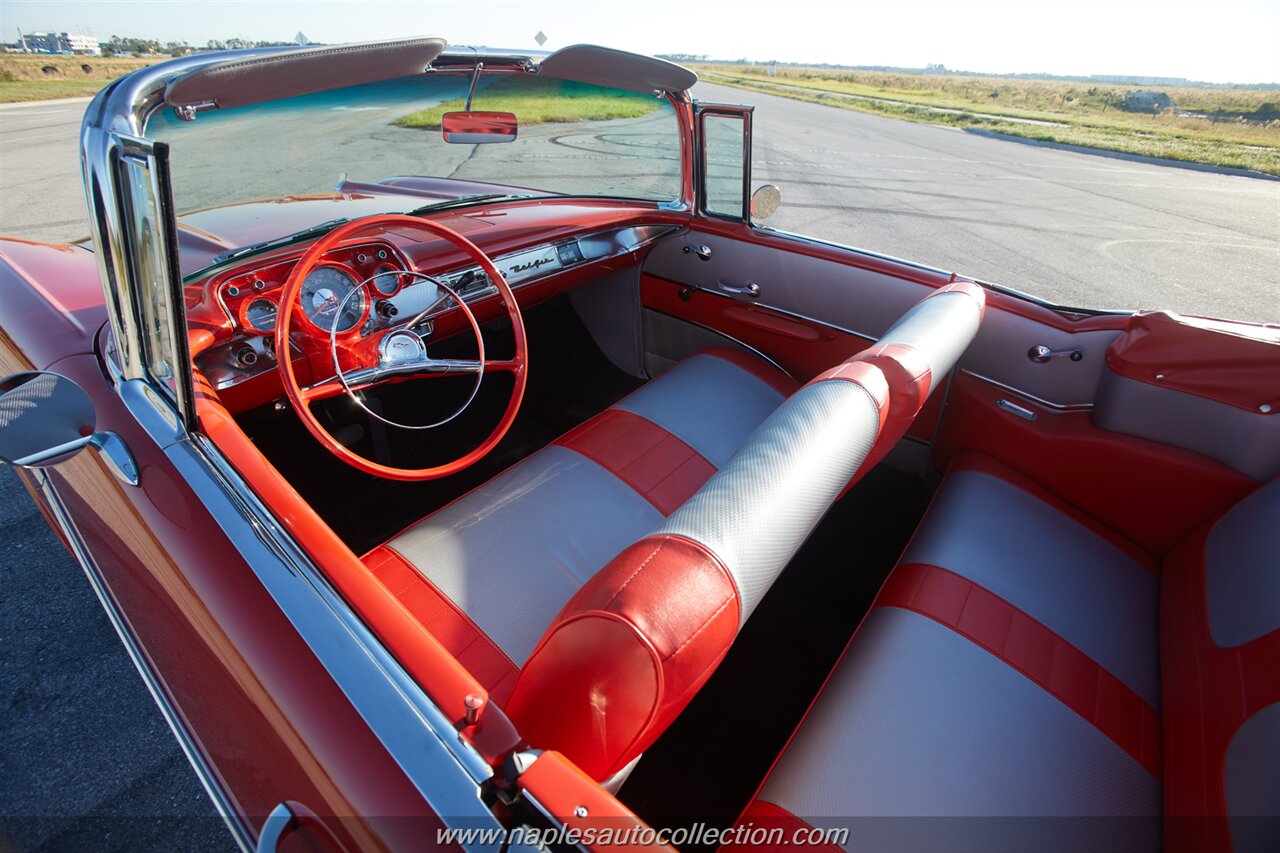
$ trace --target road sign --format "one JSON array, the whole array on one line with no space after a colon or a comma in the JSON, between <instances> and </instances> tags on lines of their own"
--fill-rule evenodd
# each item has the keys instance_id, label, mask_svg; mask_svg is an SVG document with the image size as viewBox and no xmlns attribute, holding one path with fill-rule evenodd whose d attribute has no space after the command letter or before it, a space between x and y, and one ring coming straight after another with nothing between
<instances>
[{"instance_id":1,"label":"road sign","mask_svg":"<svg viewBox=\"0 0 1280 853\"><path fill-rule=\"evenodd\" d=\"M547 41L547 37L541 30L535 35L534 39L540 47Z\"/></svg>"}]
</instances>

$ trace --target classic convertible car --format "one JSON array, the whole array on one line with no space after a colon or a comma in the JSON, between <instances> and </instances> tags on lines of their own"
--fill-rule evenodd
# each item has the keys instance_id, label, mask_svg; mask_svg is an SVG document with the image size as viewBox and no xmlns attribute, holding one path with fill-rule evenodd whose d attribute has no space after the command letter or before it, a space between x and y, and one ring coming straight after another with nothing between
<instances>
[{"instance_id":1,"label":"classic convertible car","mask_svg":"<svg viewBox=\"0 0 1280 853\"><path fill-rule=\"evenodd\" d=\"M81 144L93 239L70 245L3 240L0 447L85 573L192 765L241 848L262 850L648 846L821 846L854 849L1280 850L1280 331L1275 326L1063 307L937 269L775 231L759 224L780 201L777 187L751 188L751 107L692 101L693 72L661 60L581 44L539 57L415 40L190 56L139 70L109 85L87 108Z\"/></svg>"}]
</instances>

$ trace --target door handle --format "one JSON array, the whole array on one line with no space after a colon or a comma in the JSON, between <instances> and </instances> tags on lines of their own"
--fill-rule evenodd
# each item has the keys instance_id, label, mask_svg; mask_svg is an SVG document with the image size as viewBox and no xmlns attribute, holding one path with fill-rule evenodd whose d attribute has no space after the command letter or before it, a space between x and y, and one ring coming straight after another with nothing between
<instances>
[{"instance_id":1,"label":"door handle","mask_svg":"<svg viewBox=\"0 0 1280 853\"><path fill-rule=\"evenodd\" d=\"M303 830L309 837L312 849L347 853L348 847L334 833L333 829L314 812L302 803L295 801L282 801L275 806L265 819L258 836L255 853L277 853L281 840L287 832ZM322 842L318 847L316 841Z\"/></svg>"},{"instance_id":2,"label":"door handle","mask_svg":"<svg viewBox=\"0 0 1280 853\"><path fill-rule=\"evenodd\" d=\"M740 286L732 285L723 281L716 280L716 288L725 293L744 298L754 299L758 299L761 293L761 288L757 283L749 282L744 286Z\"/></svg>"},{"instance_id":3,"label":"door handle","mask_svg":"<svg viewBox=\"0 0 1280 853\"><path fill-rule=\"evenodd\" d=\"M275 853L279 843L285 832L295 824L297 818L286 802L281 802L271 811L265 820L259 835L256 849L258 853Z\"/></svg>"}]
</instances>

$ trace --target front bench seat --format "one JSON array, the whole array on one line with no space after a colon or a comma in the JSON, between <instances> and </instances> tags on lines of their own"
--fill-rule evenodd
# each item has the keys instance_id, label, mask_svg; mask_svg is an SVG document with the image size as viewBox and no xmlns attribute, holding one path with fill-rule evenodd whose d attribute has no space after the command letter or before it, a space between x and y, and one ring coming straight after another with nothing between
<instances>
[{"instance_id":1,"label":"front bench seat","mask_svg":"<svg viewBox=\"0 0 1280 853\"><path fill-rule=\"evenodd\" d=\"M1162 563L1010 468L972 452L956 458L913 539L813 706L745 814L743 820L798 827L822 815L854 817L848 849L1160 849L1162 843L1171 850L1272 850L1280 844L1280 577L1280 480L1266 485L1174 549Z\"/></svg>"},{"instance_id":2,"label":"front bench seat","mask_svg":"<svg viewBox=\"0 0 1280 853\"><path fill-rule=\"evenodd\" d=\"M688 358L611 408L364 556L372 571L480 681L533 745L558 749L602 781L616 774L674 718L722 657L739 628L833 501L897 440L976 332L985 301L980 286L961 283L939 289L908 311L879 344L819 376L804 388L772 365L739 350L713 350ZM832 493L828 481L844 476Z\"/></svg>"},{"instance_id":3,"label":"front bench seat","mask_svg":"<svg viewBox=\"0 0 1280 853\"><path fill-rule=\"evenodd\" d=\"M686 361L616 406L365 556L367 565L415 612L502 705L528 743L562 752L597 780L606 781L627 767L678 714L724 656L742 624L874 446L888 402L888 385L877 368L863 364L837 379L816 380L785 399L758 376L762 368L737 366L738 355L702 354ZM708 431L706 419L687 423L689 439L724 466L719 469L682 439L656 425L664 421L680 429L684 410L670 400L687 392L691 409L712 399L705 416L724 424L725 432ZM733 453L723 438L744 429L741 419L765 408L772 393L778 403ZM738 393L726 393L726 383L738 383Z\"/></svg>"}]
</instances>

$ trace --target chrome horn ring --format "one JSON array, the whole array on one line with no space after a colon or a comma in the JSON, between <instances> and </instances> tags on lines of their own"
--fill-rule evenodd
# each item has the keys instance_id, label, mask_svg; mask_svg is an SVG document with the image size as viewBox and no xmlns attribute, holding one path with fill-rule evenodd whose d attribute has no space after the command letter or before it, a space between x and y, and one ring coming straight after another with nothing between
<instances>
[{"instance_id":1,"label":"chrome horn ring","mask_svg":"<svg viewBox=\"0 0 1280 853\"><path fill-rule=\"evenodd\" d=\"M368 285L381 275L392 274L387 272L377 273L361 281L344 296L334 313L334 322L329 335L331 358L336 376L347 396L368 415L387 425L408 430L421 430L437 428L453 421L469 407L478 394L485 372L485 353L484 342L477 319L467 304L452 288L431 276L415 271L402 271L395 274L403 278L410 277L428 282L446 293L467 317L478 347L478 357L475 363L476 379L466 400L451 414L441 420L425 425L402 424L375 412L365 404L357 390L352 388L338 360L337 327L348 300L356 293L364 293ZM375 369L374 385L380 377L414 372L413 367L428 369L434 366L444 368L440 372L467 372L463 369L454 370L465 363L450 361L434 361L427 355L425 342L412 329L434 311L439 313L446 309L437 309L438 297L419 313L385 335L379 346L379 364Z\"/></svg>"}]
</instances>

